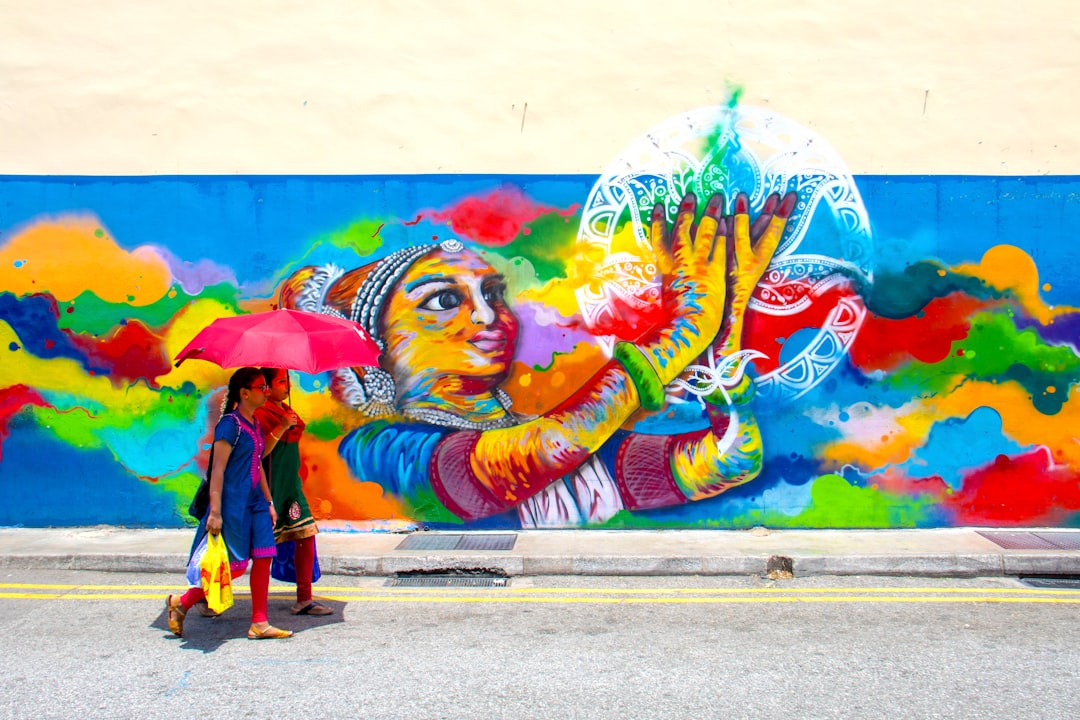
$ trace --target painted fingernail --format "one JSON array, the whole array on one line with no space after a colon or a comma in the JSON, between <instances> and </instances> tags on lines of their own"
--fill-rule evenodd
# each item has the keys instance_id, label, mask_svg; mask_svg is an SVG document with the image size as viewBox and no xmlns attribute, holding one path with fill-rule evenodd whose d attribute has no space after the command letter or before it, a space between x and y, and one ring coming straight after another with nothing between
<instances>
[{"instance_id":1,"label":"painted fingernail","mask_svg":"<svg viewBox=\"0 0 1080 720\"><path fill-rule=\"evenodd\" d=\"M713 194L711 197L707 205L706 211L706 215L714 217L718 217L722 211L724 198L722 194Z\"/></svg>"},{"instance_id":2,"label":"painted fingernail","mask_svg":"<svg viewBox=\"0 0 1080 720\"><path fill-rule=\"evenodd\" d=\"M772 193L767 198L761 213L763 216L774 212L780 201L779 195L776 193Z\"/></svg>"},{"instance_id":3,"label":"painted fingernail","mask_svg":"<svg viewBox=\"0 0 1080 720\"><path fill-rule=\"evenodd\" d=\"M786 195L781 203L776 215L784 219L788 218L795 207L797 200L797 195L795 192L791 192Z\"/></svg>"},{"instance_id":4,"label":"painted fingernail","mask_svg":"<svg viewBox=\"0 0 1080 720\"><path fill-rule=\"evenodd\" d=\"M654 205L652 213L652 221L654 222L663 219L664 215L664 209L662 204L658 203Z\"/></svg>"},{"instance_id":5,"label":"painted fingernail","mask_svg":"<svg viewBox=\"0 0 1080 720\"><path fill-rule=\"evenodd\" d=\"M687 193L684 197L680 205L680 210L686 210L691 208L695 206L696 202L696 196L692 193Z\"/></svg>"},{"instance_id":6,"label":"painted fingernail","mask_svg":"<svg viewBox=\"0 0 1080 720\"><path fill-rule=\"evenodd\" d=\"M735 210L736 214L744 214L748 213L748 198L745 193L741 193L736 197Z\"/></svg>"}]
</instances>

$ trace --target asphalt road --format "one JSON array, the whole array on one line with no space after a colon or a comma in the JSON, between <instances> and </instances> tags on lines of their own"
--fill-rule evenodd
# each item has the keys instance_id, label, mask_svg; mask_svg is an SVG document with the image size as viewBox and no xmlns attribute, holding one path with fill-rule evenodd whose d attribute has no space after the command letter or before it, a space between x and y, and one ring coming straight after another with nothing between
<instances>
[{"instance_id":1,"label":"asphalt road","mask_svg":"<svg viewBox=\"0 0 1080 720\"><path fill-rule=\"evenodd\" d=\"M251 604L245 595L220 619L189 615L184 640L168 633L162 599L182 583L181 575L11 571L0 574L0 718L815 718L1080 718L1080 592L1035 590L1009 578L962 580L815 577L782 581L719 577L613 578L561 577L515 578L504 588L390 588L384 578L326 577L316 588L338 612L322 619L288 616L291 587L272 587L271 622L299 631L289 640L250 641L245 638Z\"/></svg>"}]
</instances>

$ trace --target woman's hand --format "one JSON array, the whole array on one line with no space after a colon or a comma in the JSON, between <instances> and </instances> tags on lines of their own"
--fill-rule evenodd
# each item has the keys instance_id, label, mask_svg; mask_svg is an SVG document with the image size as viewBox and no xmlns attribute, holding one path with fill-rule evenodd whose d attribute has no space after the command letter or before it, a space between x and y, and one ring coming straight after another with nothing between
<instances>
[{"instance_id":1,"label":"woman's hand","mask_svg":"<svg viewBox=\"0 0 1080 720\"><path fill-rule=\"evenodd\" d=\"M658 204L653 208L650 235L662 278L661 301L667 323L644 341L641 348L650 359L662 383L668 384L713 343L722 326L727 291L728 255L723 246L725 237L717 234L723 211L723 196L714 194L709 200L701 220L695 225L697 199L693 193L688 193L681 202L674 226L669 234L666 224L664 207ZM720 247L715 247L719 237Z\"/></svg>"},{"instance_id":2,"label":"woman's hand","mask_svg":"<svg viewBox=\"0 0 1080 720\"><path fill-rule=\"evenodd\" d=\"M271 521L272 526L276 526L278 519L278 515L273 503L271 499L269 506L269 510Z\"/></svg>"},{"instance_id":3,"label":"woman's hand","mask_svg":"<svg viewBox=\"0 0 1080 720\"><path fill-rule=\"evenodd\" d=\"M212 535L217 535L221 532L222 526L222 518L220 512L211 511L208 515L206 526L208 532Z\"/></svg>"},{"instance_id":4,"label":"woman's hand","mask_svg":"<svg viewBox=\"0 0 1080 720\"><path fill-rule=\"evenodd\" d=\"M298 422L298 416L295 412L290 410L284 414L278 429L281 433L285 432L295 426Z\"/></svg>"}]
</instances>

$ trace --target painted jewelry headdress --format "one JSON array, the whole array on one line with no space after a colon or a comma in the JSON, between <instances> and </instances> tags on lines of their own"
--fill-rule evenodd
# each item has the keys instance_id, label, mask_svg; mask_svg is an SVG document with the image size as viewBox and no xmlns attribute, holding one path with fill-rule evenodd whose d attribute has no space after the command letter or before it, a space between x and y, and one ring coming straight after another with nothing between
<instances>
[{"instance_id":1,"label":"painted jewelry headdress","mask_svg":"<svg viewBox=\"0 0 1080 720\"><path fill-rule=\"evenodd\" d=\"M387 347L379 327L382 311L390 292L409 268L418 260L437 249L459 253L464 247L459 241L451 239L437 244L426 244L402 248L376 262L351 271L332 264L317 267L311 266L298 270L284 283L279 296L279 305L305 311L332 315L357 322L383 351ZM349 406L371 417L384 417L395 413L395 386L393 377L380 367L368 366L359 369L345 368L333 371L331 375L331 389L334 395Z\"/></svg>"}]
</instances>

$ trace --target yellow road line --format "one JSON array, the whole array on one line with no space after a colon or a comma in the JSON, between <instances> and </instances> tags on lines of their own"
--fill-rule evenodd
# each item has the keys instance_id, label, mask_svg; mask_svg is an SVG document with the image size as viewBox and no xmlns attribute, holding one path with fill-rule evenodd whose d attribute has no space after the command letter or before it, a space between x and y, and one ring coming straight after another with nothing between
<instances>
[{"instance_id":1,"label":"yellow road line","mask_svg":"<svg viewBox=\"0 0 1080 720\"><path fill-rule=\"evenodd\" d=\"M539 587L517 588L511 586L503 588L473 588L451 587L430 588L384 587L363 588L343 586L323 586L316 584L314 588L320 597L325 597L326 593L381 592L392 594L425 594L437 590L441 593L471 595L480 592L495 592L500 595L513 594L578 594L601 595L680 595L684 594L699 595L787 594L792 593L817 594L839 593L892 594L964 594L979 593L1033 595L1080 595L1080 591L1071 589L1005 588L866 587L862 588L786 588L781 587L753 588L552 588ZM186 591L187 585L103 585L0 583L0 589L93 591L140 590L165 593ZM292 592L292 586L271 585L270 592ZM246 587L247 583L241 578L238 583Z\"/></svg>"},{"instance_id":2,"label":"yellow road line","mask_svg":"<svg viewBox=\"0 0 1080 720\"><path fill-rule=\"evenodd\" d=\"M1080 598L996 596L992 594L976 595L931 595L927 596L909 595L800 595L795 592L785 596L713 597L632 597L572 596L558 597L477 595L471 596L449 595L319 595L320 599L339 602L438 603L543 604L740 604L763 603L917 603L1080 604ZM0 592L0 599L109 600L148 600L161 603L163 595L140 593L103 593L89 594L67 593L34 593ZM291 599L293 595L272 595L271 599ZM248 599L249 595L237 593L236 600Z\"/></svg>"}]
</instances>

